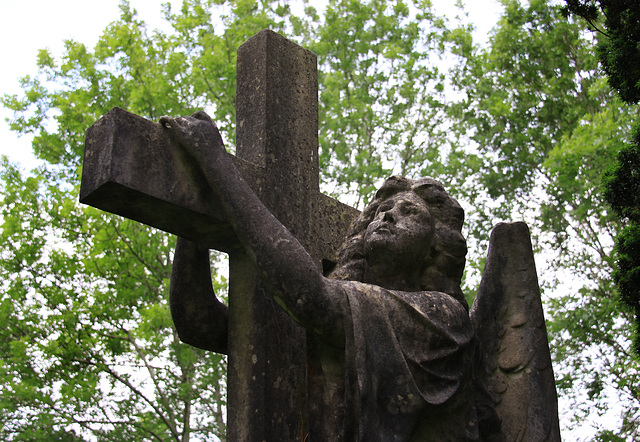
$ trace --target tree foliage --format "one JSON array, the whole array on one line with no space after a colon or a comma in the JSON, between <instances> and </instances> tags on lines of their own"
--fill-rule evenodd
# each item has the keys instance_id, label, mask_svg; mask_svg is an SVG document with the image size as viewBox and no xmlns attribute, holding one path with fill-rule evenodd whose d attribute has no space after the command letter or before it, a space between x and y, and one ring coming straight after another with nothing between
<instances>
[{"instance_id":1,"label":"tree foliage","mask_svg":"<svg viewBox=\"0 0 640 442\"><path fill-rule=\"evenodd\" d=\"M635 352L640 355L640 124L635 128L634 142L624 146L620 151L617 157L617 161L604 174L605 198L622 221L623 227L617 235L615 248L616 266L613 273L613 279L617 283L620 294L620 300L635 314Z\"/></svg>"},{"instance_id":2,"label":"tree foliage","mask_svg":"<svg viewBox=\"0 0 640 442\"><path fill-rule=\"evenodd\" d=\"M4 438L10 440L47 440L53 428L71 434L77 429L88 430L106 440L140 439L179 440L189 432L190 413L203 431L214 433L223 429L222 409L210 410L207 395L223 395L220 358L180 344L172 327L164 296L169 279L171 243L165 235L136 224L89 209L78 207L76 193L67 188L55 172L44 170L25 178L17 168L5 161L2 168L3 187L1 276L2 282L2 349L3 353L0 421ZM205 385L207 392L197 393Z\"/></svg>"},{"instance_id":3,"label":"tree foliage","mask_svg":"<svg viewBox=\"0 0 640 442\"><path fill-rule=\"evenodd\" d=\"M87 436L107 440L175 440L224 438L224 358L180 344L172 327L166 301L174 238L150 228L77 204L85 129L115 105L155 120L162 115L185 115L204 107L218 124L229 147L233 148L235 136L235 59L238 46L265 26L286 35L317 52L320 72L320 149L323 187L359 206L367 202L379 181L391 173L439 178L463 203L469 214L470 259L476 273L481 269L489 231L496 221L523 218L532 225L538 248L553 256L543 278L559 390L573 402L573 418L579 420L607 410L612 387L624 405L622 426L603 430L602 437L631 437L636 434L640 400L637 390L638 364L623 337L630 327L629 314L616 308L616 289L611 279L613 238L621 222L602 206L601 171L615 162L639 116L612 93L598 69L593 42L582 22L563 19L560 9L546 0L501 0L505 11L486 48L474 46L469 28L435 15L428 0L329 0L323 15L307 3L272 0L185 0L178 11L162 6L173 32L150 31L125 1L121 5L121 17L106 29L94 48L69 40L60 59L43 49L38 56L38 74L22 79L23 95L3 96L2 104L15 112L10 126L19 134L34 134L33 150L44 166L27 174L5 160L0 166L1 223L0 262L0 314L7 325L0 333L1 377L0 435L9 440L81 440ZM572 291L553 292L560 281L579 277L582 283ZM213 268L218 294L225 294L224 283ZM466 292L473 296L475 278L468 277Z\"/></svg>"},{"instance_id":4,"label":"tree foliage","mask_svg":"<svg viewBox=\"0 0 640 442\"><path fill-rule=\"evenodd\" d=\"M223 124L231 141L234 110L235 55L238 45L265 26L279 29L277 12L266 7L258 14L255 2L239 2L224 7L224 32L214 32L211 5L189 0L177 14L165 7L165 15L176 31L171 36L156 32L150 33L126 2L121 4L121 18L106 29L93 50L78 42L67 41L60 61L44 50L38 55L38 75L22 79L23 96L5 96L2 103L15 112L10 126L18 133L33 133L33 152L45 165L26 175L7 161L2 162L2 237L0 253L2 333L0 432L4 440L48 440L54 430L73 441L90 434L103 440L188 440L190 434L203 440L225 437L225 361L220 355L206 353L180 343L171 323L166 299L174 240L170 236L130 221L82 206L77 203L85 130L112 107L119 106L155 120L163 114L183 115L207 105ZM217 292L224 297L225 289L218 277Z\"/></svg>"},{"instance_id":5,"label":"tree foliage","mask_svg":"<svg viewBox=\"0 0 640 442\"><path fill-rule=\"evenodd\" d=\"M448 138L444 105L447 74L440 59L470 50L471 43L469 28L452 26L432 11L430 2L397 0L393 1L373 0L359 2L340 0L331 0L328 4L322 23L308 35L309 48L318 54L320 73L320 130L321 163L324 181L336 193L353 195L356 207L366 204L383 178L395 173L407 176L436 175L442 149Z\"/></svg>"},{"instance_id":6,"label":"tree foliage","mask_svg":"<svg viewBox=\"0 0 640 442\"><path fill-rule=\"evenodd\" d=\"M640 125L635 128L635 138L620 151L617 160L604 176L606 189L605 198L625 224L616 239L616 249L617 267L613 274L614 280L618 283L621 300L625 305L632 309L636 317L636 352L640 353L640 253L640 200L638 194L640 187ZM611 85L626 103L638 103L640 99L640 11L633 2L617 0L598 1L598 7L593 3L583 4L577 1L567 2L567 12L576 14L592 22L603 16L604 36L598 44L599 57Z\"/></svg>"},{"instance_id":7,"label":"tree foliage","mask_svg":"<svg viewBox=\"0 0 640 442\"><path fill-rule=\"evenodd\" d=\"M471 202L471 237L480 240L480 251L493 222L523 218L531 225L539 253L548 256L548 265L540 271L549 321L548 325L559 393L572 405L561 421L566 428L591 422L594 415L608 413L622 403L623 425L596 429L602 436L608 431L617 437L632 438L637 434L640 403L637 388L639 364L630 349L630 316L616 307L617 291L611 277L614 261L611 255L614 237L619 227L616 217L603 206L602 171L614 163L618 153L628 141L629 130L639 121L635 109L624 104L609 88L599 68L594 40L583 20L566 20L560 7L543 0L520 1L503 0L504 12L490 39L490 47L479 51L462 66L456 84L464 93L464 98L451 109L462 123L460 134L475 143L475 150L452 151L450 161L462 177L462 192Z\"/></svg>"},{"instance_id":8,"label":"tree foliage","mask_svg":"<svg viewBox=\"0 0 640 442\"><path fill-rule=\"evenodd\" d=\"M512 210L539 182L540 175L545 173L542 166L553 146L576 127L585 113L594 113L600 108L599 98L589 91L597 78L597 61L591 50L591 45L582 34L583 28L575 24L559 21L558 10L544 1L532 1L528 6L520 2L504 0L505 11L490 39L490 48L481 51L471 58L458 77L457 84L467 97L455 107L468 135L477 145L478 154L464 156L464 161L472 167L464 173L473 173L477 178L471 188L486 190L491 198L505 198L504 213Z\"/></svg>"},{"instance_id":9,"label":"tree foliage","mask_svg":"<svg viewBox=\"0 0 640 442\"><path fill-rule=\"evenodd\" d=\"M615 162L609 166L603 177L605 192L603 196L621 220L621 227L615 239L615 253L616 265L612 275L619 291L621 306L627 306L635 315L635 352L640 355L640 200L638 196L640 191L640 123L635 123L633 139L620 149ZM621 99L627 103L633 104L640 102L640 10L632 0L567 0L564 10L567 15L574 14L585 19L601 36L598 46L598 53L602 66L607 74L609 83L618 93ZM637 393L638 387L637 381L631 386ZM601 28L595 23L602 21Z\"/></svg>"},{"instance_id":10,"label":"tree foliage","mask_svg":"<svg viewBox=\"0 0 640 442\"><path fill-rule=\"evenodd\" d=\"M605 38L601 39L598 44L598 54L611 86L618 92L623 101L630 103L638 103L640 99L640 48L640 10L636 2L632 0L565 0L567 5L563 8L565 15L574 14L583 18L596 30L602 33Z\"/></svg>"},{"instance_id":11,"label":"tree foliage","mask_svg":"<svg viewBox=\"0 0 640 442\"><path fill-rule=\"evenodd\" d=\"M23 94L2 97L2 104L15 112L9 125L18 134L33 134L32 151L44 166L27 173L5 160L0 166L2 207L0 257L0 314L6 326L0 333L0 378L0 433L5 440L81 440L88 437L104 440L206 440L225 439L224 358L180 344L172 326L166 303L174 239L154 229L80 205L77 201L85 130L115 105L156 121L162 115L185 115L204 107L218 123L230 148L235 140L235 64L237 47L260 30L267 27L312 45L319 55L321 73L321 133L325 183L350 191L357 203L367 201L377 180L394 168L406 173L419 169L424 158L437 152L443 75L430 64L453 47L469 43L465 28L450 33L444 21L432 13L429 2L331 1L322 19L313 8L303 3L304 13L295 16L290 2L266 0L184 0L179 11L163 5L163 13L173 32L150 31L126 2L121 3L121 17L107 27L94 48L69 40L60 58L43 49L38 55L38 74L22 78ZM429 130L435 135L428 150L415 141ZM213 267L218 295L224 295L226 288Z\"/></svg>"}]
</instances>

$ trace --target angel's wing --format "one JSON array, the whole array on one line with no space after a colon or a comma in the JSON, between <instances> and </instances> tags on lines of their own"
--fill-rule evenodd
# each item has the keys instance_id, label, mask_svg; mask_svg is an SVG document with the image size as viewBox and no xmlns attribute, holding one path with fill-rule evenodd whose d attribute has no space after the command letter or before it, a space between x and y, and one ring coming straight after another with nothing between
<instances>
[{"instance_id":1,"label":"angel's wing","mask_svg":"<svg viewBox=\"0 0 640 442\"><path fill-rule=\"evenodd\" d=\"M556 391L544 319L529 230L525 223L499 223L492 231L487 259L479 290L471 311L471 319L478 337L480 351L476 379L492 400L501 423L500 438L506 441L560 441Z\"/></svg>"}]
</instances>

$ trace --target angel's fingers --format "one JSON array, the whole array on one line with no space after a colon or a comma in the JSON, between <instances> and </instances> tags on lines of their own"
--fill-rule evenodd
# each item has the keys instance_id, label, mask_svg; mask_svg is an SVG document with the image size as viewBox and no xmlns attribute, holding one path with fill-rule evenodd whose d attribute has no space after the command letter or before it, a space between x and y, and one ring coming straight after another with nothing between
<instances>
[{"instance_id":1,"label":"angel's fingers","mask_svg":"<svg viewBox=\"0 0 640 442\"><path fill-rule=\"evenodd\" d=\"M177 124L175 119L171 117L167 116L163 116L159 119L159 123L164 127L169 129L173 127L178 127L178 124Z\"/></svg>"},{"instance_id":2,"label":"angel's fingers","mask_svg":"<svg viewBox=\"0 0 640 442\"><path fill-rule=\"evenodd\" d=\"M206 112L202 111L198 111L190 115L194 118L203 121L205 121L213 123L213 121L209 115Z\"/></svg>"}]
</instances>

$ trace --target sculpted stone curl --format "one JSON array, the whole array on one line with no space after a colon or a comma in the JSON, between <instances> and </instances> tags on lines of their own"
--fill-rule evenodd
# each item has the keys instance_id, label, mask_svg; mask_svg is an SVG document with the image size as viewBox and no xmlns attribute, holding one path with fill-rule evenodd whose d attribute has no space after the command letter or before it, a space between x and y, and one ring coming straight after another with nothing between
<instances>
[{"instance_id":1,"label":"sculpted stone curl","mask_svg":"<svg viewBox=\"0 0 640 442\"><path fill-rule=\"evenodd\" d=\"M432 226L423 226L423 228L433 228L433 238L430 244L423 244L424 250L430 253L421 264L419 289L424 290L437 290L450 294L465 305L467 305L459 285L464 270L465 258L467 251L466 242L461 232L464 220L464 212L456 200L450 197L440 182L431 178L424 178L413 180L398 176L393 176L386 180L373 199L351 226L344 242L338 253L338 264L330 276L335 279L365 281L366 262L364 252L366 230L374 219L381 204L393 196L405 192L412 192L425 202L433 219Z\"/></svg>"}]
</instances>

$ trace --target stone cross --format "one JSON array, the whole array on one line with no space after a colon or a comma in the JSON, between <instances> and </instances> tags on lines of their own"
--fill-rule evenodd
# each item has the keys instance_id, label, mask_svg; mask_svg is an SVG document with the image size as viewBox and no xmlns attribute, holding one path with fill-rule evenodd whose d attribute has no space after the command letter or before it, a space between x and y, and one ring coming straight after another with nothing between
<instances>
[{"instance_id":1,"label":"stone cross","mask_svg":"<svg viewBox=\"0 0 640 442\"><path fill-rule=\"evenodd\" d=\"M203 178L178 146L174 145L159 124L115 108L87 130L80 202L127 217L228 253L230 257L229 306L228 439L232 441L303 440L307 430L307 332L290 319L266 293L255 270L242 251L219 203L212 198ZM232 159L245 179L267 207L298 239L320 266L330 265L336 251L357 211L319 192L317 71L315 55L271 31L264 30L245 42L237 52L237 150Z\"/></svg>"}]
</instances>

